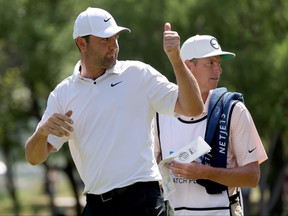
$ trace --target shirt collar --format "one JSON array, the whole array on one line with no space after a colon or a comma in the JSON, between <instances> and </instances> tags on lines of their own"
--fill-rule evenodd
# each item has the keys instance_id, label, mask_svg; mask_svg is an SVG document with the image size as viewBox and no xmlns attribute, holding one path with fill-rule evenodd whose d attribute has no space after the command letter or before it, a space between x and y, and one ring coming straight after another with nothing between
<instances>
[{"instance_id":1,"label":"shirt collar","mask_svg":"<svg viewBox=\"0 0 288 216\"><path fill-rule=\"evenodd\" d=\"M120 74L121 72L122 71L118 69L122 68L122 62L117 60L115 65L111 68L107 69L105 73L111 74L109 73ZM73 71L73 76L81 77L80 73L81 61L80 59L76 64Z\"/></svg>"},{"instance_id":2,"label":"shirt collar","mask_svg":"<svg viewBox=\"0 0 288 216\"><path fill-rule=\"evenodd\" d=\"M105 73L108 74L120 74L121 72L121 70L119 70L122 66L122 62L117 60L115 65L111 68L107 69ZM81 64L81 60L79 60L74 67L73 74L73 78L77 78L82 80L86 80L86 78L81 76L80 72Z\"/></svg>"}]
</instances>

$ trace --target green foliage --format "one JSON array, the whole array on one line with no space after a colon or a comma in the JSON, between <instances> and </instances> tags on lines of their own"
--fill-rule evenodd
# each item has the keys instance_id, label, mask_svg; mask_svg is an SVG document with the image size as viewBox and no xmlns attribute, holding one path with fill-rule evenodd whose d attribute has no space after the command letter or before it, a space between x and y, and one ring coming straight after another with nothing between
<instances>
[{"instance_id":1,"label":"green foliage","mask_svg":"<svg viewBox=\"0 0 288 216\"><path fill-rule=\"evenodd\" d=\"M119 25L126 26L132 30L131 34L122 34L119 40L120 48L119 59L134 59L147 62L159 70L171 80L175 80L170 64L163 50L162 43L163 26L165 22L170 22L173 30L178 31L181 37L182 42L194 34L207 34L214 35L219 41L223 49L235 52L237 56L235 59L223 62L223 73L220 85L224 85L231 89L244 92L246 103L263 135L276 126L287 127L287 119L283 118L287 112L285 108L287 104L286 76L287 62L287 27L288 16L285 9L288 9L288 2L284 0L251 1L247 0L235 1L225 0L217 1L205 0L201 1L191 0L176 1L172 0L159 0L152 3L148 1L123 0L120 5L119 0L103 1L76 1L68 0L64 1L0 0L0 9L2 16L0 23L0 65L1 79L7 79L7 75L13 71L17 71L17 83L8 88L3 83L1 91L4 101L10 102L1 106L1 113L5 113L13 107L23 113L32 114L39 117L45 105L45 101L49 93L61 79L71 74L72 68L80 56L72 38L74 21L78 14L90 6L103 8L109 11L115 18ZM13 92L23 100L16 101L4 92ZM28 97L24 100L24 94Z\"/></svg>"}]
</instances>

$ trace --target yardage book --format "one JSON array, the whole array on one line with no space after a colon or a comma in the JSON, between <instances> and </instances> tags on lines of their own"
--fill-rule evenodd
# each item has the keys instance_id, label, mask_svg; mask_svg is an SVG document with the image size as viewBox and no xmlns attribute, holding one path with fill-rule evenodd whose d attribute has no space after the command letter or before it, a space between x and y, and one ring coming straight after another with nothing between
<instances>
[{"instance_id":1,"label":"yardage book","mask_svg":"<svg viewBox=\"0 0 288 216\"><path fill-rule=\"evenodd\" d=\"M175 187L172 176L171 177L171 172L168 168L164 167L164 164L173 160L173 159L179 162L184 163L189 163L196 160L196 159L205 154L209 152L210 152L211 148L205 141L202 137L199 136L199 137L187 145L182 148L178 151L172 154L167 158L161 161L158 166L159 166L159 170L162 176L162 185L164 192L164 197L165 199L170 195L176 191Z\"/></svg>"}]
</instances>

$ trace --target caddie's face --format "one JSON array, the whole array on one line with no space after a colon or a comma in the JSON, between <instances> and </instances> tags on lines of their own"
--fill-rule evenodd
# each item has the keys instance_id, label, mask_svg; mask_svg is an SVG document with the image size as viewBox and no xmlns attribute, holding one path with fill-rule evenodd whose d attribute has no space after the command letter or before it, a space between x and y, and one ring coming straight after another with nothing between
<instances>
[{"instance_id":1,"label":"caddie's face","mask_svg":"<svg viewBox=\"0 0 288 216\"><path fill-rule=\"evenodd\" d=\"M99 67L106 70L114 66L118 57L119 49L118 42L119 34L117 34L113 36L108 38L102 38L95 36L91 35L90 38L89 42L87 46L86 60L95 67Z\"/></svg>"},{"instance_id":2,"label":"caddie's face","mask_svg":"<svg viewBox=\"0 0 288 216\"><path fill-rule=\"evenodd\" d=\"M193 66L192 66L191 70L197 81L199 85L202 94L203 93L207 93L212 89L216 88L218 84L218 82L222 73L221 62L221 57L219 56L212 56L214 57L210 57L193 60L192 61Z\"/></svg>"}]
</instances>

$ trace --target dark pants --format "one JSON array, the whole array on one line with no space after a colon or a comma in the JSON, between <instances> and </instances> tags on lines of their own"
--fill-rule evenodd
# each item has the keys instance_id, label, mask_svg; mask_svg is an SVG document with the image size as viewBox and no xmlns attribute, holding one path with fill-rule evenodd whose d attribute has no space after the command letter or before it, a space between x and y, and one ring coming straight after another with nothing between
<instances>
[{"instance_id":1,"label":"dark pants","mask_svg":"<svg viewBox=\"0 0 288 216\"><path fill-rule=\"evenodd\" d=\"M82 216L166 216L165 207L162 193L159 186L159 182L139 182L132 185L123 188L115 189L109 192L100 195L86 194L86 205L83 211Z\"/></svg>"}]
</instances>

